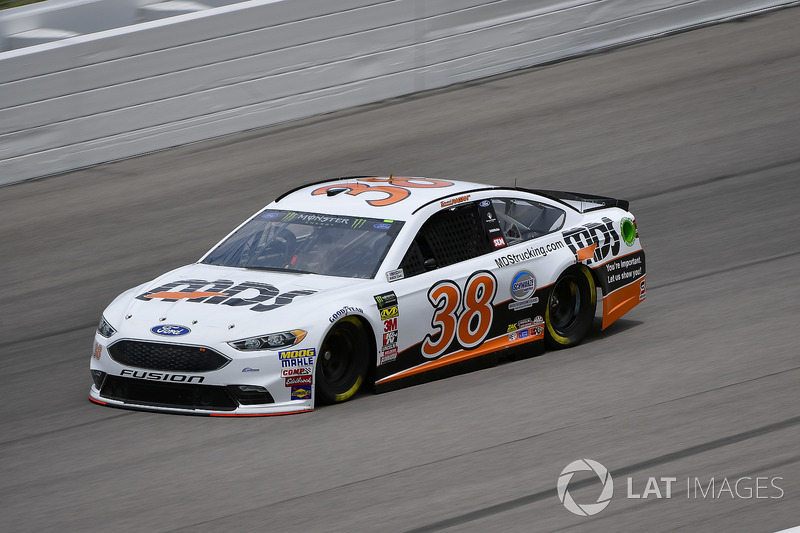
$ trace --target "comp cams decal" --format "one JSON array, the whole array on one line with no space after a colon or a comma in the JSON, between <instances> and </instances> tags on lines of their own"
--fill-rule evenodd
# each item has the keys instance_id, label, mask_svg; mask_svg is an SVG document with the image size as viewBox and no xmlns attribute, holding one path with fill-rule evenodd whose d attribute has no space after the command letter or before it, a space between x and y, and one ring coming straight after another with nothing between
<instances>
[{"instance_id":1,"label":"comp cams decal","mask_svg":"<svg viewBox=\"0 0 800 533\"><path fill-rule=\"evenodd\" d=\"M270 284L246 281L235 285L233 281L224 279L212 281L193 279L168 282L135 297L142 301L161 300L167 302L173 302L184 300L194 303L235 306L250 306L250 311L263 312L273 310L289 304L297 297L315 294L315 290L296 290L280 293L278 288Z\"/></svg>"}]
</instances>

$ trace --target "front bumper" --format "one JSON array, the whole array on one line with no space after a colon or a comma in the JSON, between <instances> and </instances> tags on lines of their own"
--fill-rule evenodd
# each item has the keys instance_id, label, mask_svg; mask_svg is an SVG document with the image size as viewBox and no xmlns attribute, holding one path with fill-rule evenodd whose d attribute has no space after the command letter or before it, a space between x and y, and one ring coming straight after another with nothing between
<instances>
[{"instance_id":1,"label":"front bumper","mask_svg":"<svg viewBox=\"0 0 800 533\"><path fill-rule=\"evenodd\" d=\"M175 413L217 416L261 416L307 412L314 409L313 387L314 357L289 357L276 351L245 352L237 353L226 345L191 347L212 350L230 360L221 367L207 371L197 371L193 368L182 367L172 359L168 362L151 357L136 361L136 367L116 349L114 358L108 349L117 343L137 343L137 339L108 339L97 334L90 366L94 383L90 390L89 399L98 404L131 409ZM293 347L292 353L314 354L314 348L300 349ZM164 347L187 346L163 342Z\"/></svg>"}]
</instances>

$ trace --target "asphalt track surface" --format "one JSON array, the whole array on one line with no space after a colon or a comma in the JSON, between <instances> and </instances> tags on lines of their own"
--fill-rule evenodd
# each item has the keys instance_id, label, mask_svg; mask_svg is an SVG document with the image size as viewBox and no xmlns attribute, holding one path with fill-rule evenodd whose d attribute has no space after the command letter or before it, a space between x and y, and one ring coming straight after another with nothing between
<instances>
[{"instance_id":1,"label":"asphalt track surface","mask_svg":"<svg viewBox=\"0 0 800 533\"><path fill-rule=\"evenodd\" d=\"M507 74L490 79L0 189L0 244L3 281L0 297L0 531L665 531L774 531L800 524L800 357L797 349L800 249L800 144L800 8L737 21L554 65ZM105 305L120 291L197 258L235 224L292 185L339 175L392 173L602 193L630 199L647 253L648 299L605 333L596 331L579 347L380 395L363 395L348 403L286 418L222 419L145 413L100 407L87 401L93 330ZM581 457L600 461L614 476L614 496L607 508L591 518L572 515L558 500L555 484L564 466ZM574 476L569 492L579 504L593 503L601 492L598 478L585 471ZM627 498L627 492L642 495L653 476L663 497L672 476L671 497ZM723 486L744 477L733 497Z\"/></svg>"}]
</instances>

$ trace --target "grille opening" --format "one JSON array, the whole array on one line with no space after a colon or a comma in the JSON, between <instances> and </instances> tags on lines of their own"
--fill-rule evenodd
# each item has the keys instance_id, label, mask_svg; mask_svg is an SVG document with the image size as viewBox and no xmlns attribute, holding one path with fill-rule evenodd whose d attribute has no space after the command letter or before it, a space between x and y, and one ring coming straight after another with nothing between
<instances>
[{"instance_id":1,"label":"grille opening","mask_svg":"<svg viewBox=\"0 0 800 533\"><path fill-rule=\"evenodd\" d=\"M123 365L152 370L187 372L206 372L220 369L229 363L230 359L212 349L199 346L194 346L162 343L126 340L122 340L115 343L108 348L111 358L118 363Z\"/></svg>"},{"instance_id":2,"label":"grille opening","mask_svg":"<svg viewBox=\"0 0 800 533\"><path fill-rule=\"evenodd\" d=\"M216 386L193 384L161 383L147 380L107 375L101 391L101 396L128 403L161 407L169 407L189 409L201 409L223 411L233 411L238 407L238 403L229 393L225 386Z\"/></svg>"},{"instance_id":3,"label":"grille opening","mask_svg":"<svg viewBox=\"0 0 800 533\"><path fill-rule=\"evenodd\" d=\"M274 400L266 388L262 387L246 385L231 385L227 387L232 396L242 405L250 405L269 404L274 403Z\"/></svg>"}]
</instances>

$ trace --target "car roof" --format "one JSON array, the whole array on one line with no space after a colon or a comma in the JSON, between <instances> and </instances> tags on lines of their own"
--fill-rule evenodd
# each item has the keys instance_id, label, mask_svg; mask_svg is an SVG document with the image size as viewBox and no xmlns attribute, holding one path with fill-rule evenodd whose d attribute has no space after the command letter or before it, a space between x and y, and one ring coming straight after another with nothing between
<instances>
[{"instance_id":1,"label":"car roof","mask_svg":"<svg viewBox=\"0 0 800 533\"><path fill-rule=\"evenodd\" d=\"M491 185L458 180L416 177L401 177L359 176L333 179L302 186L292 190L277 198L269 207L287 210L293 210L399 220L406 220L423 206L438 201L465 201L468 193L499 188Z\"/></svg>"}]
</instances>

